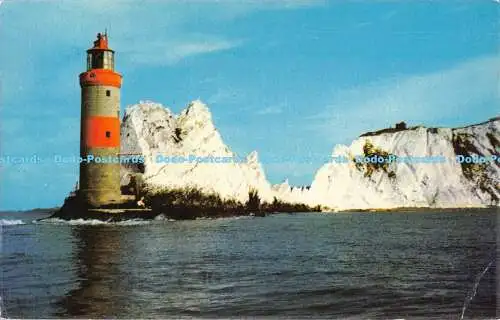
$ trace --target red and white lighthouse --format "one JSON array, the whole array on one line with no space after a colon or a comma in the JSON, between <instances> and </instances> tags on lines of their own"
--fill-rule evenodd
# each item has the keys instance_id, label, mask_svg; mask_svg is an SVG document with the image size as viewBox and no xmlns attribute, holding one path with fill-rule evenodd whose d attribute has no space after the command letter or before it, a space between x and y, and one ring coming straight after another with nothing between
<instances>
[{"instance_id":1,"label":"red and white lighthouse","mask_svg":"<svg viewBox=\"0 0 500 320\"><path fill-rule=\"evenodd\" d=\"M81 90L81 129L80 156L85 160L80 165L80 187L78 194L90 207L97 207L120 202L121 195L120 188L120 163L115 161L103 163L102 159L118 159L120 151L120 90L123 76L114 71L114 51L109 48L107 34L98 33L92 48L87 50L87 71L79 75Z\"/></svg>"}]
</instances>

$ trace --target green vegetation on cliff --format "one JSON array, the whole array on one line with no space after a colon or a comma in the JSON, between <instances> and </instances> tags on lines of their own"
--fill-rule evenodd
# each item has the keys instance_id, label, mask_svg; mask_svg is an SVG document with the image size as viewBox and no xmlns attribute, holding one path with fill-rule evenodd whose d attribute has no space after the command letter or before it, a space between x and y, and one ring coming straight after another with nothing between
<instances>
[{"instance_id":1,"label":"green vegetation on cliff","mask_svg":"<svg viewBox=\"0 0 500 320\"><path fill-rule=\"evenodd\" d=\"M396 176L395 172L389 169L389 162L388 160L391 154L379 148L374 146L370 140L365 140L365 143L363 147L363 158L381 157L385 160L382 162L370 163L372 162L366 163L358 162L353 159L355 162L356 168L361 171L364 171L364 177L371 177L373 173L378 170L382 170L388 174L389 178L393 178Z\"/></svg>"},{"instance_id":2,"label":"green vegetation on cliff","mask_svg":"<svg viewBox=\"0 0 500 320\"><path fill-rule=\"evenodd\" d=\"M498 186L488 177L488 166L499 164L494 163L468 163L464 161L460 163L463 175L470 181L474 183L481 191L490 193L494 201L498 201L499 200L494 191ZM474 155L479 156L484 156L472 141L473 135L469 133L455 133L452 140L455 154L469 157ZM500 143L496 137L491 134L486 134L487 138L494 147L497 147ZM492 154L496 151L491 150Z\"/></svg>"},{"instance_id":3,"label":"green vegetation on cliff","mask_svg":"<svg viewBox=\"0 0 500 320\"><path fill-rule=\"evenodd\" d=\"M217 194L208 194L196 188L166 188L161 190L151 191L146 193L144 200L145 205L150 208L157 214L162 214L174 219L192 219L202 217L224 217L244 215L252 215L261 216L267 213L284 212L305 212L320 211L319 207L312 208L303 204L292 204L280 201L275 198L272 203L262 202L256 190L250 190L248 200L244 204L235 200L231 200L221 199Z\"/></svg>"}]
</instances>

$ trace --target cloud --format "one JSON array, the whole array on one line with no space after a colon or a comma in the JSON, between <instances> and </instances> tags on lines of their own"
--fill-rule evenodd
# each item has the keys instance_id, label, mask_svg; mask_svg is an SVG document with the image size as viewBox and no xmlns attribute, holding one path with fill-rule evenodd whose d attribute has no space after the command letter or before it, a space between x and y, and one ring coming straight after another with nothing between
<instances>
[{"instance_id":1,"label":"cloud","mask_svg":"<svg viewBox=\"0 0 500 320\"><path fill-rule=\"evenodd\" d=\"M121 52L125 58L136 64L163 65L172 65L184 59L195 56L227 50L234 48L241 45L242 41L225 39L220 37L218 38L205 35L206 39L194 40L189 41L185 40L179 41L172 40L148 42L140 43L126 49Z\"/></svg>"},{"instance_id":2,"label":"cloud","mask_svg":"<svg viewBox=\"0 0 500 320\"><path fill-rule=\"evenodd\" d=\"M324 113L309 117L310 125L309 129L317 131L320 135L337 136L345 136L353 138L366 131L390 126L397 122L404 120L411 124L440 125L444 119L458 119L469 122L486 119L464 119L463 115L476 114L480 117L486 117L495 115L496 102L498 98L497 88L499 77L500 56L486 56L464 62L448 69L426 74L392 78L347 90L335 92Z\"/></svg>"},{"instance_id":3,"label":"cloud","mask_svg":"<svg viewBox=\"0 0 500 320\"><path fill-rule=\"evenodd\" d=\"M225 50L233 48L237 46L239 42L233 42L226 40L218 40L216 41L212 41L185 43L181 43L175 46L173 50L169 51L169 59L175 61L187 57L204 53L210 53L218 51Z\"/></svg>"},{"instance_id":4,"label":"cloud","mask_svg":"<svg viewBox=\"0 0 500 320\"><path fill-rule=\"evenodd\" d=\"M47 0L7 0L2 7L0 14L4 31L0 33L4 41L16 44L13 48L9 47L1 56L2 60L10 61L9 65L19 65L12 62L30 61L34 51L38 52L52 49L56 44L58 48L72 48L81 43L88 43L97 32L107 28L111 38L111 44L115 50L122 52L129 50L130 59L137 63L168 65L174 64L186 58L228 50L240 46L245 42L240 39L230 39L216 27L257 11L300 9L323 4L322 0L281 0L232 2L224 0L220 1L203 1L194 5L187 4L183 1L171 1L149 0L140 2L132 0L99 0L77 1ZM42 34L37 37L25 37L29 42L30 50L24 50L27 44L17 40L31 34ZM193 34L193 25L201 25L202 34ZM54 13L59 17L54 19ZM15 23L15 28L9 27Z\"/></svg>"}]
</instances>

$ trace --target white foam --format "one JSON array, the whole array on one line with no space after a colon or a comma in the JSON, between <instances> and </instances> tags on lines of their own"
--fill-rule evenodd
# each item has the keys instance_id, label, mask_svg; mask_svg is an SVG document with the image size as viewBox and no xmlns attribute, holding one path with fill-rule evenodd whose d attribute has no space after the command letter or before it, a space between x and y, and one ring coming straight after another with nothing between
<instances>
[{"instance_id":1,"label":"white foam","mask_svg":"<svg viewBox=\"0 0 500 320\"><path fill-rule=\"evenodd\" d=\"M37 223L58 224L75 225L98 225L121 226L128 226L143 225L150 224L151 221L136 219L112 222L110 221L104 221L96 219L81 219L65 220L57 218L51 218L47 219L41 220L34 222Z\"/></svg>"},{"instance_id":2,"label":"white foam","mask_svg":"<svg viewBox=\"0 0 500 320\"><path fill-rule=\"evenodd\" d=\"M112 224L124 226L125 226L144 225L151 224L152 221L150 220L143 220L137 219L133 219L131 220L126 220L112 223Z\"/></svg>"},{"instance_id":3,"label":"white foam","mask_svg":"<svg viewBox=\"0 0 500 320\"><path fill-rule=\"evenodd\" d=\"M21 220L17 219L0 219L0 226L20 225L25 224L25 222Z\"/></svg>"},{"instance_id":4,"label":"white foam","mask_svg":"<svg viewBox=\"0 0 500 320\"><path fill-rule=\"evenodd\" d=\"M251 219L255 216L245 216L241 215L243 216L238 216L220 217L198 217L194 220L218 220L216 221L222 220L234 220L247 219Z\"/></svg>"}]
</instances>

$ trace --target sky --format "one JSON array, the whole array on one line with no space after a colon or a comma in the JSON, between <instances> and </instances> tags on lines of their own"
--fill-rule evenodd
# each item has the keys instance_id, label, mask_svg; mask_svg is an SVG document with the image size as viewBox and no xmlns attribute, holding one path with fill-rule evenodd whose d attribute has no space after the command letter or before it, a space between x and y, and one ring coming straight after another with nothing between
<instances>
[{"instance_id":1,"label":"sky","mask_svg":"<svg viewBox=\"0 0 500 320\"><path fill-rule=\"evenodd\" d=\"M388 127L404 119L409 125L453 127L481 122L498 115L499 37L499 3L492 0L408 1L383 1L361 0L346 1L284 0L199 1L23 0L0 0L0 156L50 158L56 155L79 155L80 89L77 76L85 67L85 50L91 46L97 32L108 30L110 46L116 51L116 68L124 77L121 108L146 100L162 103L177 113L193 100L200 99L210 107L214 122L224 141L236 154L245 155L256 149L271 183L280 183L286 178L294 185L310 185L316 171L336 144L347 144L364 132ZM78 165L44 161L36 164L0 164L0 211L60 206L78 178ZM313 162L294 161L309 156Z\"/></svg>"}]
</instances>

